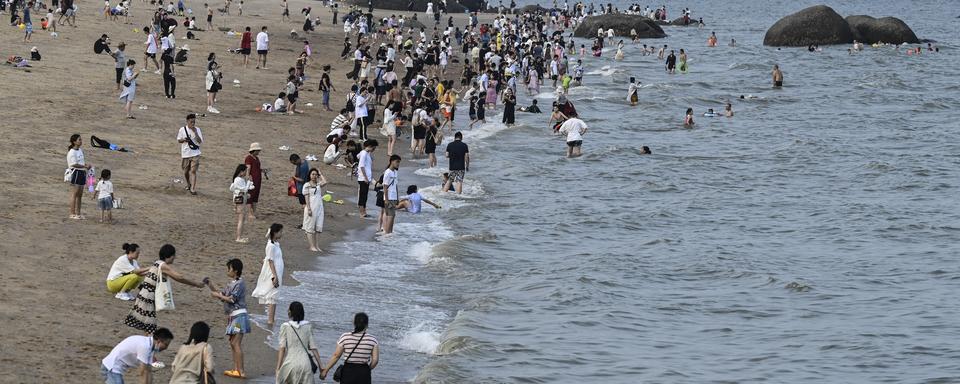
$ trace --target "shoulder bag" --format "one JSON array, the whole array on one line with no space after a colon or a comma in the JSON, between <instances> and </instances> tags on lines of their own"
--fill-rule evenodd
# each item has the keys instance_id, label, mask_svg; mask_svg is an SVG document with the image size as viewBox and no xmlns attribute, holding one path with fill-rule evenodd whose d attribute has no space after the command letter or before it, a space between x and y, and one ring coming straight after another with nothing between
<instances>
[{"instance_id":1,"label":"shoulder bag","mask_svg":"<svg viewBox=\"0 0 960 384\"><path fill-rule=\"evenodd\" d=\"M205 346L201 352L201 362L200 373L202 380L202 384L217 384L213 373L206 370L205 361L205 353L207 346Z\"/></svg>"},{"instance_id":2,"label":"shoulder bag","mask_svg":"<svg viewBox=\"0 0 960 384\"><path fill-rule=\"evenodd\" d=\"M313 355L311 355L309 349L305 345L302 340L299 336L295 328L291 324L290 328L295 334L308 356L311 365L311 369L314 374L318 372L318 366L314 359Z\"/></svg>"},{"instance_id":3,"label":"shoulder bag","mask_svg":"<svg viewBox=\"0 0 960 384\"><path fill-rule=\"evenodd\" d=\"M165 283L163 280L162 266L164 263L162 262L157 265L158 270L157 273L157 281L155 289L155 311L170 311L175 309L175 304L173 298L171 282L168 279Z\"/></svg>"},{"instance_id":4,"label":"shoulder bag","mask_svg":"<svg viewBox=\"0 0 960 384\"><path fill-rule=\"evenodd\" d=\"M344 364L338 366L333 375L333 381L340 382L342 375L342 371ZM344 361L345 364L355 351L359 345L365 335L365 331L358 340L355 346Z\"/></svg>"}]
</instances>

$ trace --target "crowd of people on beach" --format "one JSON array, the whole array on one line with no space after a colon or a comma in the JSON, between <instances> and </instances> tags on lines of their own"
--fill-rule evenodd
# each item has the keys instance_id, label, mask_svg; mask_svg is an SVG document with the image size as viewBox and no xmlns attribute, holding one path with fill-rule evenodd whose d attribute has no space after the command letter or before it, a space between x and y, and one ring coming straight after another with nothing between
<instances>
[{"instance_id":1,"label":"crowd of people on beach","mask_svg":"<svg viewBox=\"0 0 960 384\"><path fill-rule=\"evenodd\" d=\"M374 205L379 207L377 234L390 235L394 230L399 212L422 214L425 204L441 210L441 205L420 194L418 185L403 186L399 172L404 157L438 168L437 150L442 150L448 162L438 189L440 194L462 194L472 158L462 131L488 123L487 115L500 109L500 123L508 127L516 124L516 112L541 114L537 101L545 84L553 93L548 120L549 132L564 139L566 157L581 157L584 137L590 130L568 97L571 87L583 84L585 47L564 34L587 16L598 13L592 4L556 5L548 14L495 15L485 24L474 11L463 25L456 25L452 17L442 20L446 5L428 5L427 16L433 16L434 27L410 28L418 14L376 18L371 11L352 6L338 19L339 3L323 3L343 26L343 49L339 59L352 61L349 89L338 90L333 84L331 66L318 64L333 57L316 58L308 40L282 78L284 91L256 108L263 113L302 114L300 91L315 87L325 111L340 111L323 135L326 146L322 158L293 153L288 158L294 172L286 180L288 196L295 197L304 213L296 228L304 232L310 252L321 252L319 237L324 228L325 203L344 204L323 190L329 181L320 168L330 165L357 179L357 216L367 219L370 189L375 192ZM106 277L107 290L118 299L133 303L123 322L142 334L123 339L102 362L101 371L107 383L123 383L123 373L137 368L142 382L149 382L153 369L162 365L154 355L168 348L174 337L169 329L161 327L158 314L175 309L171 280L192 287L208 290L212 299L222 303L234 366L223 375L246 378L242 340L251 329L241 260L225 259L224 284L216 285L210 278L190 276L175 268L176 248L168 243L159 249L157 260L144 267L139 264L140 245L126 242ZM301 302L292 301L278 333L277 383L310 383L316 373L323 379L343 356L345 363L338 371L342 383L369 383L380 358L377 338L367 333L370 318L364 313L355 314L353 331L342 334L329 361L322 362ZM185 63L187 56L178 54L174 32L181 25L190 32L201 32L180 0L177 6L158 4L151 23L140 30L145 36L143 64L140 70L123 42L114 50L106 33L95 44L95 51L113 57L116 87L127 118L133 119L138 77L152 68L163 77L165 97L176 98L176 66ZM70 219L84 220L81 210L84 190L92 192L104 223L111 223L116 197L109 169L96 170L85 161L80 134L70 136L64 181L70 185ZM254 141L235 168L229 186L237 222L232 240L243 245L252 241L244 235L250 221L257 219L257 204L269 171L259 162L263 147ZM273 223L266 236L263 262L251 294L266 310L266 329L274 330L278 300L283 289L284 265L280 241L284 235L284 225ZM173 383L197 383L214 373L208 323L197 321L173 361ZM180 168L186 193L197 196L204 138L195 113L186 114L175 138L180 145ZM255 47L255 69L269 72L270 34L266 25L255 29L246 26L233 53L239 56L239 68L247 68ZM216 104L223 77L216 53L209 53L205 67L206 113L220 114ZM678 53L664 45L656 53L668 74L689 72L687 51L681 47ZM591 55L602 56L604 46L614 45L614 30L598 28ZM666 6L653 9L633 5L624 11L666 21ZM625 103L640 105L642 82L630 76ZM374 133L386 140L386 168L374 169L374 155L380 144ZM128 16L131 5L128 0L115 6L104 4L105 16ZM311 32L321 20L304 7L304 33ZM657 48L640 44L635 30L630 38L643 55L653 55ZM729 100L721 112L707 111L704 117L735 116ZM783 87L783 74L777 64L771 72L773 87ZM615 60L623 60L628 47L622 40L616 42ZM682 126L694 129L694 111L687 108ZM206 30L213 30L213 9L206 3ZM467 106L469 118L456 121L458 104ZM286 1L281 2L280 18L289 22L290 14ZM533 98L529 106L517 107L521 93ZM716 47L719 40L714 31L707 40L707 47ZM60 6L75 9L72 0L60 0ZM220 12L228 15L232 1L227 0ZM620 13L609 4L598 12ZM74 11L63 21L75 27ZM401 148L400 139L407 136L410 148ZM641 154L651 154L650 148L643 145ZM27 22L32 3L24 9ZM691 11L681 11L686 23ZM181 24L175 17L187 17Z\"/></svg>"}]
</instances>

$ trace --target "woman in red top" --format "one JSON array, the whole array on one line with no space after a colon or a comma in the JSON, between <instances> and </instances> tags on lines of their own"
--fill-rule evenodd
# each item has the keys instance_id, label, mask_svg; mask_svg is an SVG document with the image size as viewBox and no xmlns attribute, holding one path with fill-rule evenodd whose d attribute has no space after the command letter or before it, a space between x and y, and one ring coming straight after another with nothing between
<instances>
[{"instance_id":1,"label":"woman in red top","mask_svg":"<svg viewBox=\"0 0 960 384\"><path fill-rule=\"evenodd\" d=\"M246 68L248 63L250 52L251 54L251 29L248 25L242 35L240 48L240 52L243 58L242 62L243 68ZM257 171L257 175L255 180L259 180L259 171Z\"/></svg>"},{"instance_id":2,"label":"woman in red top","mask_svg":"<svg viewBox=\"0 0 960 384\"><path fill-rule=\"evenodd\" d=\"M259 156L262 149L259 143L251 143L249 150L249 154L245 157L244 164L248 167L248 172L254 185L254 189L249 191L247 202L250 206L249 214L251 219L255 219L256 203L257 205L260 192L262 171Z\"/></svg>"}]
</instances>

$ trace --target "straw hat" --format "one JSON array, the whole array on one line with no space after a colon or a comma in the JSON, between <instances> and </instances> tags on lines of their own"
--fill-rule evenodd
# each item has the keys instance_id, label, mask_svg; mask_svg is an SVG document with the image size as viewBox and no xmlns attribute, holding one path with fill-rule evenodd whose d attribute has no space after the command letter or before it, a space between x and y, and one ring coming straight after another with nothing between
<instances>
[{"instance_id":1,"label":"straw hat","mask_svg":"<svg viewBox=\"0 0 960 384\"><path fill-rule=\"evenodd\" d=\"M248 152L258 151L262 150L262 148L260 144L256 142L252 143L251 142Z\"/></svg>"}]
</instances>

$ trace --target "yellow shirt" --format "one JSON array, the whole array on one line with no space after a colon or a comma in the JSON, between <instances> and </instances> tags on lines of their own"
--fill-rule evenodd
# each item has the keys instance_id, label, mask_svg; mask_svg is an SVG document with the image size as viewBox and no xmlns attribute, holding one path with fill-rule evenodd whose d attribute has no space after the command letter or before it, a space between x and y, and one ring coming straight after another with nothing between
<instances>
[{"instance_id":1,"label":"yellow shirt","mask_svg":"<svg viewBox=\"0 0 960 384\"><path fill-rule=\"evenodd\" d=\"M441 97L443 97L445 88L444 87L442 83L439 83L436 88L437 99L438 101L442 100Z\"/></svg>"}]
</instances>

